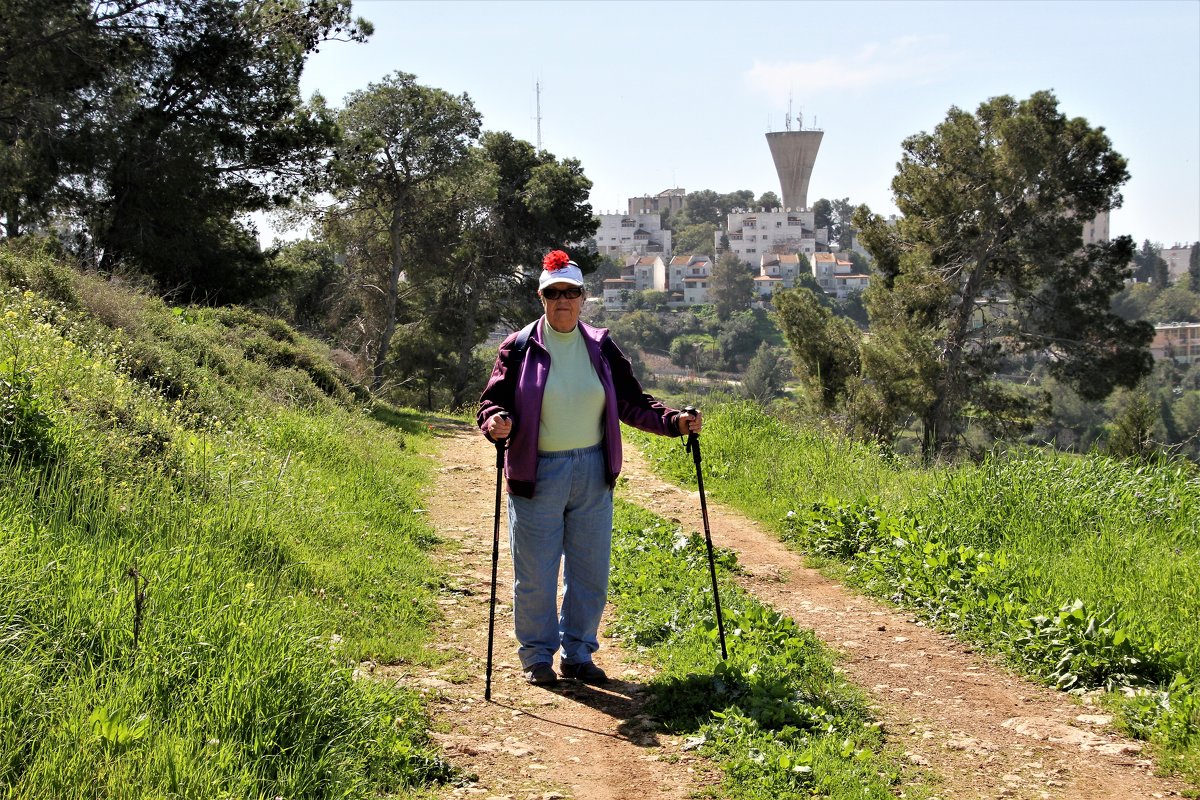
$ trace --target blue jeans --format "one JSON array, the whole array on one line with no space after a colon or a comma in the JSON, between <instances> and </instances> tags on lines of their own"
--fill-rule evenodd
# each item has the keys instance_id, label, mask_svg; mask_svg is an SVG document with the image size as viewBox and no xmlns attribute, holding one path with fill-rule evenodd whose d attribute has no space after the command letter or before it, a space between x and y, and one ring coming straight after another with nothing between
<instances>
[{"instance_id":1,"label":"blue jeans","mask_svg":"<svg viewBox=\"0 0 1200 800\"><path fill-rule=\"evenodd\" d=\"M563 662L573 664L588 662L599 647L597 633L606 601L612 536L613 494L608 485L602 444L582 449L539 454L534 498L508 496L510 544L514 569L513 603L515 632L520 645L518 653L524 670L538 663L551 663L556 652L561 648ZM557 605L559 565L563 564L564 591L560 613Z\"/></svg>"}]
</instances>

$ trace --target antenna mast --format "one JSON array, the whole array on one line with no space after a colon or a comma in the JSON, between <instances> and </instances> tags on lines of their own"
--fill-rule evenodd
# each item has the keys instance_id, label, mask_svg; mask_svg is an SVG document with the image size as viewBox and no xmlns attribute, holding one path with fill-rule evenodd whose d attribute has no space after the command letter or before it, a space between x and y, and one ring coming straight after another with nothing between
<instances>
[{"instance_id":1,"label":"antenna mast","mask_svg":"<svg viewBox=\"0 0 1200 800\"><path fill-rule=\"evenodd\" d=\"M536 125L537 147L540 151L543 147L542 140L542 135L541 124L542 120L540 100L541 89L540 80L535 83L536 95Z\"/></svg>"},{"instance_id":2,"label":"antenna mast","mask_svg":"<svg viewBox=\"0 0 1200 800\"><path fill-rule=\"evenodd\" d=\"M789 90L789 108L787 113L785 116L785 127L786 131L791 131L792 114L792 95Z\"/></svg>"}]
</instances>

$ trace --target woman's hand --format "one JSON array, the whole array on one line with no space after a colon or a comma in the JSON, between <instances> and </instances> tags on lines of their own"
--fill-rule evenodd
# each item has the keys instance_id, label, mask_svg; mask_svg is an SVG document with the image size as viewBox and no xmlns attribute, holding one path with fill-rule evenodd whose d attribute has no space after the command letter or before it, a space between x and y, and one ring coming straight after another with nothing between
<instances>
[{"instance_id":1,"label":"woman's hand","mask_svg":"<svg viewBox=\"0 0 1200 800\"><path fill-rule=\"evenodd\" d=\"M490 418L486 424L486 431L493 440L499 441L509 436L512 428L512 422L506 414L496 414Z\"/></svg>"},{"instance_id":2,"label":"woman's hand","mask_svg":"<svg viewBox=\"0 0 1200 800\"><path fill-rule=\"evenodd\" d=\"M690 411L686 411L680 414L677 418L677 423L680 435L685 436L691 433L700 434L702 426L702 413L697 409Z\"/></svg>"}]
</instances>

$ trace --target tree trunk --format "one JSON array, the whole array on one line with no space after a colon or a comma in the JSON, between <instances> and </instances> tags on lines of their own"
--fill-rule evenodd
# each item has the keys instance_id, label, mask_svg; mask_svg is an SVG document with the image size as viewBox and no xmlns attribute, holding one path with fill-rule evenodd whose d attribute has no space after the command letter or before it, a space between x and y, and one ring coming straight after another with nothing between
<instances>
[{"instance_id":1,"label":"tree trunk","mask_svg":"<svg viewBox=\"0 0 1200 800\"><path fill-rule=\"evenodd\" d=\"M389 240L391 248L391 268L388 282L384 313L372 377L372 391L378 391L382 386L391 342L396 329L399 286L402 260L401 255L401 217L398 209L394 209L389 230Z\"/></svg>"},{"instance_id":2,"label":"tree trunk","mask_svg":"<svg viewBox=\"0 0 1200 800\"><path fill-rule=\"evenodd\" d=\"M6 238L17 238L21 233L20 218L20 214L17 201L14 200L13 204L5 211L5 222L4 226Z\"/></svg>"},{"instance_id":3,"label":"tree trunk","mask_svg":"<svg viewBox=\"0 0 1200 800\"><path fill-rule=\"evenodd\" d=\"M946 427L944 417L946 409L946 404L940 394L937 399L927 408L922 416L923 435L922 440L922 460L927 465L932 463L940 453L944 443L942 433Z\"/></svg>"},{"instance_id":4,"label":"tree trunk","mask_svg":"<svg viewBox=\"0 0 1200 800\"><path fill-rule=\"evenodd\" d=\"M470 380L471 358L475 343L475 329L478 312L477 292L473 292L464 303L464 314L458 329L458 338L455 348L455 360L451 374L451 408L460 408L467 399L465 395Z\"/></svg>"},{"instance_id":5,"label":"tree trunk","mask_svg":"<svg viewBox=\"0 0 1200 800\"><path fill-rule=\"evenodd\" d=\"M923 415L923 432L922 455L927 464L942 453L944 446L954 437L958 427L953 417L958 413L962 359L969 335L976 302L982 290L989 257L986 253L974 259L974 264L960 292L961 301L950 318L944 349L945 354L940 377L935 383L936 398Z\"/></svg>"}]
</instances>

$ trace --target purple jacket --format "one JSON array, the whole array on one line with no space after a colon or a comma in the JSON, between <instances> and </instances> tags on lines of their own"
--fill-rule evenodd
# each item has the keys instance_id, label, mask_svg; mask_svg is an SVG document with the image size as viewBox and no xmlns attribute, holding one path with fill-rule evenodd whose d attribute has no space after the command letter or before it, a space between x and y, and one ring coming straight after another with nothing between
<instances>
[{"instance_id":1,"label":"purple jacket","mask_svg":"<svg viewBox=\"0 0 1200 800\"><path fill-rule=\"evenodd\" d=\"M512 334L501 344L491 377L480 399L477 421L481 429L498 413L507 411L514 422L507 448L505 471L508 492L523 497L533 497L536 479L539 424L543 395L550 365L550 356L543 342L542 325L540 321L530 334L522 360L513 351L517 333ZM677 420L681 412L667 407L646 393L634 375L629 361L609 336L608 330L580 323L579 327L606 398L603 425L603 441L609 484L614 485L622 465L622 449L619 425L622 421L633 427L660 435L679 436Z\"/></svg>"}]
</instances>

